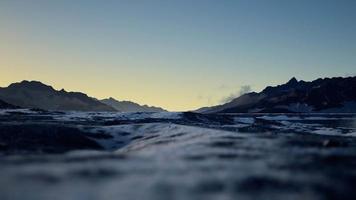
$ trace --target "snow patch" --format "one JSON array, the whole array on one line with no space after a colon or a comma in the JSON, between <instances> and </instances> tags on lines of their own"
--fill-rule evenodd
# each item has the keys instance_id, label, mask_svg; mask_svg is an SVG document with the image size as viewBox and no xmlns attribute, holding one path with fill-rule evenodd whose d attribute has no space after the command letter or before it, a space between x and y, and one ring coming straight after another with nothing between
<instances>
[{"instance_id":1,"label":"snow patch","mask_svg":"<svg viewBox=\"0 0 356 200\"><path fill-rule=\"evenodd\" d=\"M12 113L16 113L15 112L17 113L28 114L36 114L39 112L29 109L0 109L0 115L7 115Z\"/></svg>"},{"instance_id":2,"label":"snow patch","mask_svg":"<svg viewBox=\"0 0 356 200\"><path fill-rule=\"evenodd\" d=\"M312 132L312 133L322 135L340 136L345 135L343 134L342 134L340 130L331 128L320 128L320 129L313 131Z\"/></svg>"},{"instance_id":3,"label":"snow patch","mask_svg":"<svg viewBox=\"0 0 356 200\"><path fill-rule=\"evenodd\" d=\"M255 119L251 117L246 118L236 117L235 119L234 117L234 122L237 123L252 124L255 122Z\"/></svg>"},{"instance_id":4,"label":"snow patch","mask_svg":"<svg viewBox=\"0 0 356 200\"><path fill-rule=\"evenodd\" d=\"M283 115L279 115L277 116L265 116L257 117L258 119L262 119L272 121L288 121L297 120L301 120L301 118L300 117L292 116Z\"/></svg>"}]
</instances>

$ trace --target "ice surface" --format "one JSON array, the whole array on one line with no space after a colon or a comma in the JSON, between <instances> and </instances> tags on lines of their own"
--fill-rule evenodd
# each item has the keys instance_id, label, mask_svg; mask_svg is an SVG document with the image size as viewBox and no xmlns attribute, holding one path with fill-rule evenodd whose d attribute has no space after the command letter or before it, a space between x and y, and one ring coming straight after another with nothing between
<instances>
[{"instance_id":1,"label":"ice surface","mask_svg":"<svg viewBox=\"0 0 356 200\"><path fill-rule=\"evenodd\" d=\"M28 109L0 109L0 115L8 115L14 113L30 114L37 114L38 112L34 110Z\"/></svg>"},{"instance_id":2,"label":"ice surface","mask_svg":"<svg viewBox=\"0 0 356 200\"><path fill-rule=\"evenodd\" d=\"M255 119L251 117L241 118L242 117L238 117L234 119L236 121L234 122L248 124L253 124L255 121Z\"/></svg>"},{"instance_id":3,"label":"ice surface","mask_svg":"<svg viewBox=\"0 0 356 200\"><path fill-rule=\"evenodd\" d=\"M279 115L278 115L276 116L265 116L257 117L258 119L271 120L282 121L297 120L301 120L301 118L296 116Z\"/></svg>"},{"instance_id":4,"label":"ice surface","mask_svg":"<svg viewBox=\"0 0 356 200\"><path fill-rule=\"evenodd\" d=\"M42 112L24 113L7 111L0 116L0 200L45 199L63 200L86 199L163 199L282 199L355 199L356 195L354 188L356 181L356 138L355 115L332 115L328 114L316 115L267 114L261 115L244 114L234 115L206 115L191 113L101 113L69 112L60 113ZM65 153L53 154L54 150L42 145L46 142L54 146L72 144ZM97 143L104 149L89 148L88 141L82 142L77 140L83 137ZM44 141L35 137L47 135L55 139ZM69 139L68 134L75 134L81 137ZM19 144L26 143L33 148L25 148ZM18 133L22 133L20 138L13 137Z\"/></svg>"},{"instance_id":5,"label":"ice surface","mask_svg":"<svg viewBox=\"0 0 356 200\"><path fill-rule=\"evenodd\" d=\"M151 119L179 119L181 114L182 113L176 112L66 112L65 115L60 115L56 116L55 120L67 121L88 120L92 120L97 117L109 119L124 120L130 120Z\"/></svg>"}]
</instances>

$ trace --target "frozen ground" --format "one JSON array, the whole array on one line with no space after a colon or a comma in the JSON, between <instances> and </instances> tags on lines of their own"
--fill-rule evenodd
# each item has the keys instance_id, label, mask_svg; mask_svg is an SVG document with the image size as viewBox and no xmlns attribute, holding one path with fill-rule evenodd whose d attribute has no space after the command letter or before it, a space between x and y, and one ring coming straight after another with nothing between
<instances>
[{"instance_id":1,"label":"frozen ground","mask_svg":"<svg viewBox=\"0 0 356 200\"><path fill-rule=\"evenodd\" d=\"M52 112L28 110L1 110L0 115L0 200L77 199L89 200L94 199L150 199L154 200L181 199L299 199L356 199L356 114L325 114L303 115L277 114L252 115L241 114L219 115L204 115L192 113L116 113Z\"/></svg>"}]
</instances>

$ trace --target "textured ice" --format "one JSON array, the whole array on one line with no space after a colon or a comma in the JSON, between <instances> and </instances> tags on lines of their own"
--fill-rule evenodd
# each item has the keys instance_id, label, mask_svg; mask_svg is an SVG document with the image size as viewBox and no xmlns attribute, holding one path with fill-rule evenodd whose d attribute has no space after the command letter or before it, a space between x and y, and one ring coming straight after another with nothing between
<instances>
[{"instance_id":1,"label":"textured ice","mask_svg":"<svg viewBox=\"0 0 356 200\"><path fill-rule=\"evenodd\" d=\"M251 117L241 118L242 117L238 117L234 119L236 121L234 122L248 124L253 124L255 121L255 119Z\"/></svg>"},{"instance_id":2,"label":"textured ice","mask_svg":"<svg viewBox=\"0 0 356 200\"><path fill-rule=\"evenodd\" d=\"M271 120L281 121L292 120L301 120L301 118L296 116L279 115L278 115L276 116L265 116L257 117L258 119Z\"/></svg>"},{"instance_id":3,"label":"textured ice","mask_svg":"<svg viewBox=\"0 0 356 200\"><path fill-rule=\"evenodd\" d=\"M124 120L131 120L152 119L179 119L181 114L182 113L176 112L67 112L63 115L59 115L55 117L56 120L67 121L88 120L92 120L98 117L103 118L109 119Z\"/></svg>"},{"instance_id":4,"label":"textured ice","mask_svg":"<svg viewBox=\"0 0 356 200\"><path fill-rule=\"evenodd\" d=\"M15 113L30 114L37 114L38 112L34 110L28 109L0 109L0 115L9 115Z\"/></svg>"},{"instance_id":5,"label":"textured ice","mask_svg":"<svg viewBox=\"0 0 356 200\"><path fill-rule=\"evenodd\" d=\"M316 115L268 114L205 115L193 113L111 113L55 112L34 111L30 114L5 111L9 114L0 115L0 200L44 199L58 200L95 199L163 199L281 199L356 199L354 187L356 183L356 130L355 115ZM59 153L48 147L69 144ZM102 148L98 148L89 141L97 143ZM70 133L79 136L70 139ZM43 136L48 136L45 142Z\"/></svg>"}]
</instances>

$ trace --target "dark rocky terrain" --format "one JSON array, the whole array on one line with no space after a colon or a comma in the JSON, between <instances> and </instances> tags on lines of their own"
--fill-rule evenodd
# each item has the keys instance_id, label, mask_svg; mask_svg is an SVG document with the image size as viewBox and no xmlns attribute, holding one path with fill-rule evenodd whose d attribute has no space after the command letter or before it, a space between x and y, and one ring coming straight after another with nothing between
<instances>
[{"instance_id":1,"label":"dark rocky terrain","mask_svg":"<svg viewBox=\"0 0 356 200\"><path fill-rule=\"evenodd\" d=\"M356 115L352 114L233 114L161 113L57 112L51 112L40 110L15 109L17 110L0 110L0 200L31 199L147 199L282 199L356 199Z\"/></svg>"},{"instance_id":2,"label":"dark rocky terrain","mask_svg":"<svg viewBox=\"0 0 356 200\"><path fill-rule=\"evenodd\" d=\"M19 108L19 107L12 105L1 100L0 101L0 109L12 109Z\"/></svg>"},{"instance_id":3,"label":"dark rocky terrain","mask_svg":"<svg viewBox=\"0 0 356 200\"><path fill-rule=\"evenodd\" d=\"M285 84L280 85L273 87L269 86L259 93L254 92L245 94L225 104L212 107L208 107L199 109L198 112L207 113L304 113L309 112L313 113L317 112L324 113L356 113L356 77L349 77L345 78L337 77L335 78L330 78L318 79L310 82L302 81L298 81L294 78Z\"/></svg>"}]
</instances>

